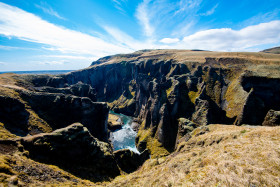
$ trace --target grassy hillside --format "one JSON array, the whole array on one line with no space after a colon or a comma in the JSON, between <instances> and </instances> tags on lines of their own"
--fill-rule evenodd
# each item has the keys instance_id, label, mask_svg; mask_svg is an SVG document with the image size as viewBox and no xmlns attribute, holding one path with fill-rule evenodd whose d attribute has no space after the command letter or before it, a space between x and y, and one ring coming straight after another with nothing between
<instances>
[{"instance_id":1,"label":"grassy hillside","mask_svg":"<svg viewBox=\"0 0 280 187\"><path fill-rule=\"evenodd\" d=\"M280 47L275 47L273 48L272 48L261 51L262 52L276 54L280 54Z\"/></svg>"},{"instance_id":2,"label":"grassy hillside","mask_svg":"<svg viewBox=\"0 0 280 187\"><path fill-rule=\"evenodd\" d=\"M243 127L223 125L209 125L207 129L203 128L194 130L192 134L192 138L188 141L180 144L175 152L166 157L148 160L139 170L129 175L117 177L112 183L106 183L107 186L237 186L279 186L280 182L279 178L280 174L280 139L279 135L280 131L280 127L259 127L249 126Z\"/></svg>"}]
</instances>

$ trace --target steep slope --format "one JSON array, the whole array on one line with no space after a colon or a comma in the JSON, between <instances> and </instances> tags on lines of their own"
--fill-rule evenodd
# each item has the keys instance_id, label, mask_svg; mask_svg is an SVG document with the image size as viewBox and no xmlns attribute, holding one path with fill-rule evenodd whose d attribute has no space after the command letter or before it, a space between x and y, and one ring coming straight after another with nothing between
<instances>
[{"instance_id":1,"label":"steep slope","mask_svg":"<svg viewBox=\"0 0 280 187\"><path fill-rule=\"evenodd\" d=\"M103 183L107 186L199 186L230 186L234 187L245 186L279 186L280 182L279 178L280 174L280 139L279 135L280 131L280 127L255 127L251 126L241 127L229 125L210 125L207 129L203 128L199 128L193 131L191 139L180 144L175 152L166 157L148 160L139 170L131 174L124 176L120 176L110 183Z\"/></svg>"},{"instance_id":2,"label":"steep slope","mask_svg":"<svg viewBox=\"0 0 280 187\"><path fill-rule=\"evenodd\" d=\"M279 67L280 62L279 55L259 53L227 53L203 51L169 50L145 50L129 54L105 57L93 63L91 67L78 71L55 77L29 78L35 86L49 86L60 88L80 82L91 85L96 91L96 100L101 101L106 101L111 109L117 112L138 117L142 121L137 140L139 150L149 149L154 156L166 155L173 151L176 146L178 127L178 119L182 117L189 119L200 125L204 125L216 123L241 125L242 124L261 125L269 109L280 110L278 103L279 90L276 86L280 78Z\"/></svg>"}]
</instances>

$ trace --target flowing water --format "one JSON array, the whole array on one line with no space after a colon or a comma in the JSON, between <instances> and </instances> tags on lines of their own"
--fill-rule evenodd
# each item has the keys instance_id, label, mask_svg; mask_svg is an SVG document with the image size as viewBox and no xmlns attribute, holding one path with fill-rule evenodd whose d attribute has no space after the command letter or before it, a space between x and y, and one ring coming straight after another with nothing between
<instances>
[{"instance_id":1,"label":"flowing water","mask_svg":"<svg viewBox=\"0 0 280 187\"><path fill-rule=\"evenodd\" d=\"M131 127L132 121L133 123L133 118L122 114L118 114L113 112L109 112L116 115L120 117L121 121L125 124L122 127L122 129L115 131L111 133L110 138L112 142L114 150L114 151L122 149L129 149L137 153L139 153L139 152L136 147L135 143L135 139L137 134Z\"/></svg>"}]
</instances>

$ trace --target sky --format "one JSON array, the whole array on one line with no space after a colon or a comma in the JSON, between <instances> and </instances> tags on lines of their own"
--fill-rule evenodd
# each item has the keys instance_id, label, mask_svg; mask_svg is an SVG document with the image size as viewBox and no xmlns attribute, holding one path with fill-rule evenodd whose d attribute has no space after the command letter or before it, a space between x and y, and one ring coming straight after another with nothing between
<instances>
[{"instance_id":1,"label":"sky","mask_svg":"<svg viewBox=\"0 0 280 187\"><path fill-rule=\"evenodd\" d=\"M129 53L143 49L196 49L216 51L250 51L254 52L273 47L280 46L280 0L152 0L22 0L0 0L0 71L58 70L74 70L88 67L94 61L104 56L122 53Z\"/></svg>"}]
</instances>

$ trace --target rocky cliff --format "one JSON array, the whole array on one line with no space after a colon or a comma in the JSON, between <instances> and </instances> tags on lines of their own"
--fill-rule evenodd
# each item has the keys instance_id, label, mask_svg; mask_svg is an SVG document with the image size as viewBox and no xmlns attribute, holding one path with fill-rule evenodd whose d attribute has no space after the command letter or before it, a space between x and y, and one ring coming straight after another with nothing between
<instances>
[{"instance_id":1,"label":"rocky cliff","mask_svg":"<svg viewBox=\"0 0 280 187\"><path fill-rule=\"evenodd\" d=\"M280 82L279 67L279 59L278 55L259 53L224 53L200 51L166 50L147 50L125 55L108 56L92 63L89 68L59 76L51 77L31 78L31 82L37 87L50 86L61 90L67 85L74 85L80 82L91 86L96 92L96 101L108 102L109 107L116 112L127 114L139 118L142 122L137 141L139 150L147 148L154 154L166 154L173 151L176 145L179 118L186 118L200 125L218 124L234 124L239 125L243 124L258 125L262 124L267 113L270 109L279 110L279 90L276 85Z\"/></svg>"},{"instance_id":2,"label":"rocky cliff","mask_svg":"<svg viewBox=\"0 0 280 187\"><path fill-rule=\"evenodd\" d=\"M204 171L196 169L208 164L206 156L204 161L198 162L196 156L204 151L211 153L216 150L218 144L225 138L227 145L238 137L235 147L244 140L243 136L250 128L236 127L241 125L262 126L279 126L280 96L280 59L278 54L254 53L227 53L204 51L166 50L144 50L129 54L117 55L105 57L93 62L91 66L85 69L61 75L18 75L10 74L0 75L0 138L12 140L9 146L19 149L21 155L26 155L35 160L49 164L55 164L78 176L96 181L100 178L105 179L116 176L120 171L130 173L137 169L148 157L147 150L143 159L128 150L124 150L113 153L109 144L103 143L108 141L108 128L107 124L109 108L115 112L133 116L140 125L136 139L137 147L140 152L147 149L152 159L145 163L138 176L145 178L142 174L146 168L148 172L153 171L153 166L162 165L155 168L164 170L175 162L179 161L183 157L189 160L183 159L191 169L177 167L186 170L183 174L176 169L172 170L179 175L187 175L195 182L187 184L194 185L198 184L196 179L192 178L198 171L202 176ZM249 142L256 137L264 137L272 133L276 141L273 130L263 127L251 132L245 142ZM95 165L94 158L105 158L109 160L107 165L89 169L86 164ZM13 164L8 162L3 168L8 176L18 173ZM75 162L75 166L87 169L88 175L78 172L63 161ZM77 125L78 132L67 126L76 122L81 122L89 131L85 132ZM100 150L98 154L92 154L93 163L88 160L86 149ZM69 157L65 160L61 155L67 152L71 155L73 151L78 153L78 159ZM103 144L110 151L102 151L101 147L92 146ZM271 146L268 154L278 154ZM44 151L50 156L52 160L44 159ZM232 129L233 135L228 136L226 128ZM79 134L86 134L86 139L78 139ZM225 124L230 126L222 126L216 125L207 127L211 124ZM110 174L106 169L111 167L114 172ZM239 152L234 148L224 151ZM78 144L84 145L80 153ZM117 179L114 184L124 184ZM263 129L267 133L261 134L259 129ZM158 178L157 184L166 177ZM209 167L214 167L215 163L210 162ZM168 162L164 165L164 158L168 158ZM256 184L271 184L265 180L265 182ZM248 144L248 149L256 145ZM16 150L10 158L15 158ZM273 172L277 173L278 169L274 167ZM221 176L217 176L217 180L222 180ZM139 184L131 181L131 185ZM262 163L259 159L255 164ZM58 140L64 144L55 143ZM36 158L36 152L41 153ZM87 161L80 163L83 158ZM14 139L21 139L20 143ZM59 136L64 133L68 136ZM228 183L223 179L223 184ZM276 178L272 178L275 184ZM228 184L234 184L231 180ZM240 184L248 184L242 181ZM275 162L271 159L269 163ZM201 152L197 153L198 148Z\"/></svg>"}]
</instances>

